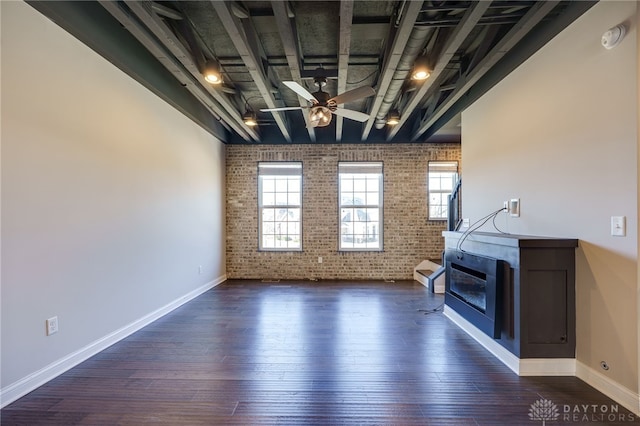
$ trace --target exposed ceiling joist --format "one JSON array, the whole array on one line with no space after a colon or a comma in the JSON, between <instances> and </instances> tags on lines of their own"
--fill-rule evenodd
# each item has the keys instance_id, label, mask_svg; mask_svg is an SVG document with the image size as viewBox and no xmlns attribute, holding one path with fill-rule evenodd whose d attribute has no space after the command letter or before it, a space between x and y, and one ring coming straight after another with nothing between
<instances>
[{"instance_id":1,"label":"exposed ceiling joist","mask_svg":"<svg viewBox=\"0 0 640 426\"><path fill-rule=\"evenodd\" d=\"M340 4L339 42L338 51L338 70L337 93L342 93L346 92L347 86L348 70L350 53L352 21L354 4L352 0L342 0ZM336 142L342 141L343 121L343 116L336 116Z\"/></svg>"},{"instance_id":2,"label":"exposed ceiling joist","mask_svg":"<svg viewBox=\"0 0 640 426\"><path fill-rule=\"evenodd\" d=\"M216 115L218 120L228 129L232 128L235 131L246 141L251 141L251 137L241 125L234 125L235 121L232 116L234 110L228 111L214 98L212 99L211 94L198 83L198 79L189 72L166 48L147 32L137 20L133 19L129 12L122 9L118 2L109 0L101 0L99 3L119 22L147 49L155 56L164 67L174 75L193 95Z\"/></svg>"},{"instance_id":3,"label":"exposed ceiling joist","mask_svg":"<svg viewBox=\"0 0 640 426\"><path fill-rule=\"evenodd\" d=\"M269 108L276 108L281 105L277 105L271 90L271 84L262 67L262 62L259 56L256 52L256 47L250 44L249 39L241 22L234 14L229 3L219 1L211 0L211 3L216 11L225 29L229 35L236 49L241 57L260 93ZM272 112L276 123L286 141L292 142L291 132L285 116L280 112Z\"/></svg>"},{"instance_id":4,"label":"exposed ceiling joist","mask_svg":"<svg viewBox=\"0 0 640 426\"><path fill-rule=\"evenodd\" d=\"M224 116L228 121L229 126L247 136L244 140L258 140L259 136L256 131L245 126L240 115L237 110L225 95L219 92L206 82L200 71L197 60L182 43L167 24L153 11L153 8L148 9L142 2L136 1L126 1L125 3L137 17L155 36L172 55L172 59L177 59L193 78L198 81L200 87L217 101L220 106L219 111L219 115ZM202 100L207 96L198 95L198 99Z\"/></svg>"},{"instance_id":5,"label":"exposed ceiling joist","mask_svg":"<svg viewBox=\"0 0 640 426\"><path fill-rule=\"evenodd\" d=\"M401 19L391 46L387 53L380 80L376 88L377 93L369 112L370 118L366 123L361 138L363 141L367 139L374 123L377 114L383 102L386 93L401 57L404 53L404 49L423 5L423 1L408 1L405 5Z\"/></svg>"},{"instance_id":6,"label":"exposed ceiling joist","mask_svg":"<svg viewBox=\"0 0 640 426\"><path fill-rule=\"evenodd\" d=\"M54 2L27 0L33 5L142 84L225 142L245 144L257 141L272 144L294 143L390 143L396 140L431 143L460 141L460 130L449 124L459 121L460 113L593 5L594 1L467 1L355 0L300 2L273 0L266 2L215 0L204 2L196 0L106 0L75 2L68 1ZM363 92L337 98L349 108L338 108L332 121L324 129L308 126L309 114L298 115L312 96L304 88L318 73L312 66L321 67L329 80L328 93L349 94L350 80L375 82L376 96L364 101L354 95L373 96ZM425 51L431 53L434 61L431 79L420 85L408 80L410 70ZM215 59L224 69L224 86L212 86L202 77L203 66L208 59ZM249 108L293 110L262 116L257 127L248 127L242 119L250 99L254 99ZM398 108L402 114L400 127L386 127L387 119ZM303 99L297 97L281 81L292 80ZM364 120L363 126L342 119Z\"/></svg>"},{"instance_id":7,"label":"exposed ceiling joist","mask_svg":"<svg viewBox=\"0 0 640 426\"><path fill-rule=\"evenodd\" d=\"M494 47L467 75L461 77L456 84L456 88L436 109L433 113L421 120L418 128L412 136L412 140L416 140L425 132L459 99L482 77L501 59L544 18L555 8L559 1L551 0L548 1L536 3L527 13Z\"/></svg>"},{"instance_id":8,"label":"exposed ceiling joist","mask_svg":"<svg viewBox=\"0 0 640 426\"><path fill-rule=\"evenodd\" d=\"M185 17L179 12L175 10L165 6L155 1L151 5L152 10L159 15L167 17L174 20L181 20Z\"/></svg>"},{"instance_id":9,"label":"exposed ceiling joist","mask_svg":"<svg viewBox=\"0 0 640 426\"><path fill-rule=\"evenodd\" d=\"M289 16L287 9L287 4L281 1L274 0L271 4L273 9L274 15L281 39L289 68L291 73L292 81L304 86L300 72L302 63L298 38L294 23ZM315 129L312 125L307 111L303 110L301 112L304 118L311 143L316 141ZM307 100L301 97L298 97L300 107L307 107L309 104Z\"/></svg>"},{"instance_id":10,"label":"exposed ceiling joist","mask_svg":"<svg viewBox=\"0 0 640 426\"><path fill-rule=\"evenodd\" d=\"M481 40L480 44L474 53L466 68L469 70L474 69L477 65L487 54L494 43L499 32L500 26L491 26L487 28L485 35Z\"/></svg>"},{"instance_id":11,"label":"exposed ceiling joist","mask_svg":"<svg viewBox=\"0 0 640 426\"><path fill-rule=\"evenodd\" d=\"M413 94L403 109L399 123L391 128L387 136L387 140L391 140L406 123L416 108L421 105L430 88L434 87L439 78L462 44L467 38L482 16L490 6L491 1L475 2L466 12L459 24L446 42L444 47L431 73L431 75Z\"/></svg>"}]
</instances>

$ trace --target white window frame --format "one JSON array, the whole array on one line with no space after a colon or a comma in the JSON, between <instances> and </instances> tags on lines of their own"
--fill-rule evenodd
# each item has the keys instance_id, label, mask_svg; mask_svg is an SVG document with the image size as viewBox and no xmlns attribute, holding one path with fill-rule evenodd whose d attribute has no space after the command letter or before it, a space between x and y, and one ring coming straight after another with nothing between
<instances>
[{"instance_id":1,"label":"white window frame","mask_svg":"<svg viewBox=\"0 0 640 426\"><path fill-rule=\"evenodd\" d=\"M448 218L448 199L452 192L458 179L458 162L449 160L428 161L427 180L427 208L428 220L441 221L446 221ZM438 198L440 202L434 203L434 198ZM450 181L450 188L446 181ZM437 186L434 182L438 182ZM446 186L442 184L446 182Z\"/></svg>"},{"instance_id":2,"label":"white window frame","mask_svg":"<svg viewBox=\"0 0 640 426\"><path fill-rule=\"evenodd\" d=\"M258 220L259 224L258 235L258 246L260 251L302 251L302 203L303 199L302 188L302 162L258 162ZM284 246L278 246L274 243L278 239L274 230L274 240L273 246L266 244L266 237L264 233L269 226L263 221L269 214L269 210L273 210L273 220L269 220L280 230L285 223L287 230L279 236L285 240ZM265 185L276 184L273 178L286 178L286 191L278 191L274 186L272 191L265 192ZM298 221L293 221L289 225L290 210L298 210ZM299 184L298 191L290 191L289 185L296 180L297 177ZM284 211L287 220L277 221L277 210ZM297 236L298 245L290 245L288 237ZM291 228L297 223L297 233L291 232ZM295 194L299 194L296 204ZM283 179L278 183L282 185ZM286 203L282 198L286 198Z\"/></svg>"},{"instance_id":3,"label":"white window frame","mask_svg":"<svg viewBox=\"0 0 640 426\"><path fill-rule=\"evenodd\" d=\"M338 243L339 251L383 251L383 228L384 230L383 211L384 175L382 162L338 162L338 224L339 228L338 235ZM352 175L361 175L367 179L368 186L374 178L377 182L377 190L378 198L377 203L366 200L356 204L355 188L351 190L354 195L351 199L351 202L344 202L343 195L343 186L347 185L346 180L343 184L343 176L346 178ZM364 234L357 234L352 230L352 237L351 241L343 241L343 232L346 225L342 221L345 209L351 209L354 214L356 209L364 210L365 221L363 221L365 230ZM369 209L377 209L378 220L370 222L378 224L369 226ZM369 235L377 235L378 241L376 247L371 243L376 242L369 239ZM356 240L356 235L365 235L362 240Z\"/></svg>"}]
</instances>

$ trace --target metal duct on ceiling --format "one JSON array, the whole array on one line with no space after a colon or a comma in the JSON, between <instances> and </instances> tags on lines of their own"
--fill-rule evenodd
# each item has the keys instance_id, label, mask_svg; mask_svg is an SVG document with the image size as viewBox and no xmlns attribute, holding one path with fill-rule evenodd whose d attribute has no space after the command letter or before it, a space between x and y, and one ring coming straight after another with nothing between
<instances>
[{"instance_id":1,"label":"metal duct on ceiling","mask_svg":"<svg viewBox=\"0 0 640 426\"><path fill-rule=\"evenodd\" d=\"M375 127L380 130L385 126L387 114L394 104L400 92L406 78L408 74L411 70L416 59L422 51L427 40L433 31L433 27L416 26L411 33L408 40L403 53L399 61L381 105L376 115Z\"/></svg>"}]
</instances>

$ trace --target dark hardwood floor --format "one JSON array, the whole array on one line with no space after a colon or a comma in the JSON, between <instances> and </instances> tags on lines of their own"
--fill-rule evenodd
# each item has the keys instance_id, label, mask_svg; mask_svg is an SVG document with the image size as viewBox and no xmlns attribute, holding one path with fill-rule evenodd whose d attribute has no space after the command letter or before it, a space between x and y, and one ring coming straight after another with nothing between
<instances>
[{"instance_id":1,"label":"dark hardwood floor","mask_svg":"<svg viewBox=\"0 0 640 426\"><path fill-rule=\"evenodd\" d=\"M151 424L184 425L262 424L325 425L537 425L548 424L596 425L639 424L631 413L575 377L518 377L438 311L425 313L441 306L443 296L430 294L417 282L269 282L229 280L6 407L1 412L1 425L128 425ZM531 420L532 405L543 398L550 401L549 411L536 411ZM573 412L586 404L586 412Z\"/></svg>"}]
</instances>

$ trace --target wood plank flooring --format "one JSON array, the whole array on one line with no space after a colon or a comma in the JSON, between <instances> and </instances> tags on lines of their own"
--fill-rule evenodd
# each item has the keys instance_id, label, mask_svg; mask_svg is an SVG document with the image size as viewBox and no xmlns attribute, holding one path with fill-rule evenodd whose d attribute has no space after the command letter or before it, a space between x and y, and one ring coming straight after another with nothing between
<instances>
[{"instance_id":1,"label":"wood plank flooring","mask_svg":"<svg viewBox=\"0 0 640 426\"><path fill-rule=\"evenodd\" d=\"M129 425L152 424L179 425L289 425L535 425L548 424L597 425L640 424L634 415L575 377L518 377L439 312L429 313L440 306L444 298L429 293L418 282L289 282L271 283L231 279L4 408L1 413L1 425ZM553 418L553 410L530 420L531 405L542 399L550 400L559 415ZM573 413L576 406L588 405L587 412Z\"/></svg>"}]
</instances>

